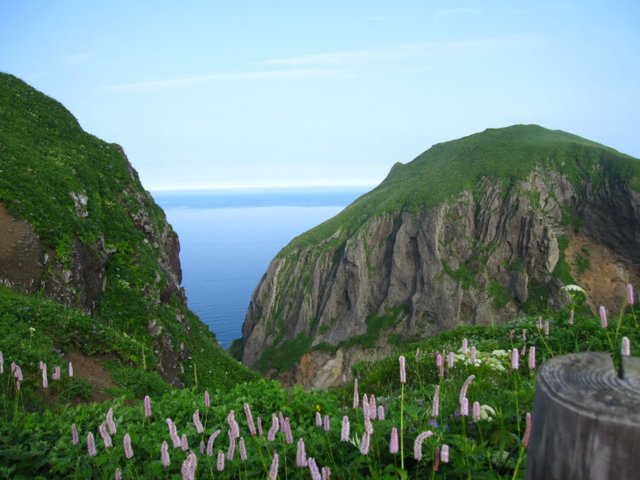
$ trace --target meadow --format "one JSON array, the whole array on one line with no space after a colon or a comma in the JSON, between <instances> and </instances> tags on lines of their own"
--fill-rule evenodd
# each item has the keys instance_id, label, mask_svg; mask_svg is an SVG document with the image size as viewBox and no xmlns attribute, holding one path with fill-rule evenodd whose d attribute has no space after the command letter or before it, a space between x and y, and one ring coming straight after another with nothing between
<instances>
[{"instance_id":1,"label":"meadow","mask_svg":"<svg viewBox=\"0 0 640 480\"><path fill-rule=\"evenodd\" d=\"M16 325L7 314L0 318L0 327L11 334L3 337L0 382L0 478L105 478L187 478L428 478L471 479L523 478L534 393L537 369L546 359L574 351L610 351L615 363L640 341L632 289L629 285L629 298L621 313L609 316L603 308L596 316L583 306L580 292L568 292L577 301L563 310L519 318L503 325L460 327L414 344L398 347L397 354L378 362L357 364L353 378L339 387L324 391L306 391L298 387L284 389L275 381L259 379L229 387L227 382L198 381L196 370L194 386L180 390L169 388L144 367L126 370L106 401L89 403L90 387L70 372L69 363L51 351L51 343L26 321ZM125 351L135 351L135 345L122 344Z\"/></svg>"}]
</instances>

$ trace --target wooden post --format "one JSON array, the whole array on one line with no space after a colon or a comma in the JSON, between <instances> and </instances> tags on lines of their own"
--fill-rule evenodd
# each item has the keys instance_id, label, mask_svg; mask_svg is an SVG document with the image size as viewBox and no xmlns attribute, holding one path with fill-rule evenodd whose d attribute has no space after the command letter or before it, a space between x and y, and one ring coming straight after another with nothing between
<instances>
[{"instance_id":1,"label":"wooden post","mask_svg":"<svg viewBox=\"0 0 640 480\"><path fill-rule=\"evenodd\" d=\"M526 480L607 480L640 479L640 359L635 357L623 357L623 379L615 372L610 353L585 352L566 355L549 360L540 369L537 379L535 401L532 416L532 429L527 453Z\"/></svg>"}]
</instances>

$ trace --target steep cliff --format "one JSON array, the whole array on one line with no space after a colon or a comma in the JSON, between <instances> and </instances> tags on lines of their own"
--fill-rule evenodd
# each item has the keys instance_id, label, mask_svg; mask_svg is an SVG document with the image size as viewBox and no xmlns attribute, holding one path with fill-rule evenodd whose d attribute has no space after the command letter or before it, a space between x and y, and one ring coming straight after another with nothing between
<instances>
[{"instance_id":1,"label":"steep cliff","mask_svg":"<svg viewBox=\"0 0 640 480\"><path fill-rule=\"evenodd\" d=\"M166 380L176 385L195 382L196 363L200 369L201 381L210 374L212 380L225 382L235 375L241 380L252 377L220 348L211 332L187 309L181 282L178 237L149 193L144 190L135 171L119 145L106 143L83 131L77 121L63 106L11 75L0 74L0 284L26 295L43 295L70 308L78 310L107 326L125 334L150 351L145 363L156 367Z\"/></svg>"},{"instance_id":2,"label":"steep cliff","mask_svg":"<svg viewBox=\"0 0 640 480\"><path fill-rule=\"evenodd\" d=\"M435 146L408 164L396 164L383 183L330 220L292 241L273 261L255 291L243 327L243 362L271 375L310 386L326 386L338 383L358 359L384 356L391 343L430 335L463 324L485 324L510 318L522 311L542 311L550 305L562 304L560 288L563 284L578 282L589 288L590 305L604 304L613 309L619 307L626 282L637 278L640 253L640 162L601 145L564 132L523 125L488 131ZM606 281L594 278L607 274Z\"/></svg>"}]
</instances>

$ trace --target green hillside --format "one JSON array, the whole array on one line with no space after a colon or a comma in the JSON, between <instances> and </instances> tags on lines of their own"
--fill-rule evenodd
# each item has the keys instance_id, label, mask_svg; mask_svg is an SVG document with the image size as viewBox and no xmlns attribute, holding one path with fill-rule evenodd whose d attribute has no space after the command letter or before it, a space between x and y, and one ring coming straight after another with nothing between
<instances>
[{"instance_id":1,"label":"green hillside","mask_svg":"<svg viewBox=\"0 0 640 480\"><path fill-rule=\"evenodd\" d=\"M27 221L34 229L42 245L44 256L44 270L40 286L29 297L6 289L0 291L0 323L5 330L24 338L39 338L54 351L65 353L71 348L87 355L112 353L117 365L152 372L159 368L161 350L174 352L179 383L187 385L202 384L232 385L256 377L227 354L202 322L185 307L184 295L174 279L180 277L177 255L177 244L163 212L144 189L120 146L107 143L83 131L75 118L60 104L13 76L0 73L0 202L14 218ZM72 303L66 308L49 302L51 285L60 282L54 269L72 272L84 258L93 255L104 262L104 284L93 309ZM31 345L12 341L12 336L3 335L0 339L0 350L27 369L36 368ZM78 325L95 332L108 332L107 337L75 336ZM85 195L85 211L79 211L77 195ZM86 285L80 282L69 290L81 294ZM87 279L91 281L92 269L86 269Z\"/></svg>"},{"instance_id":2,"label":"green hillside","mask_svg":"<svg viewBox=\"0 0 640 480\"><path fill-rule=\"evenodd\" d=\"M601 186L607 177L629 183L634 190L640 191L640 162L636 159L599 144L559 130L549 130L536 125L517 125L505 128L490 129L459 139L435 145L407 164L396 163L387 177L379 186L358 199L337 216L298 237L280 252L279 256L285 256L294 250L326 239L339 230L341 239L347 238L372 216L405 210L412 211L435 206L452 200L463 191L475 191L479 181L484 177L498 178L507 187L524 178L537 166L559 171L576 183L587 180Z\"/></svg>"}]
</instances>

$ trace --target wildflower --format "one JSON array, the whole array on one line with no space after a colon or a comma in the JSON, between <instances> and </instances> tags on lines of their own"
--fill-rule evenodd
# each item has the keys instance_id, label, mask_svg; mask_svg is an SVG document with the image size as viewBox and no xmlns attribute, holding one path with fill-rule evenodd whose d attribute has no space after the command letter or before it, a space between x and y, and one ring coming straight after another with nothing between
<instances>
[{"instance_id":1,"label":"wildflower","mask_svg":"<svg viewBox=\"0 0 640 480\"><path fill-rule=\"evenodd\" d=\"M624 336L622 339L621 354L624 356L629 356L631 355L630 346L630 341L628 337Z\"/></svg>"},{"instance_id":2,"label":"wildflower","mask_svg":"<svg viewBox=\"0 0 640 480\"><path fill-rule=\"evenodd\" d=\"M284 421L282 423L282 432L283 430L285 436L285 440L287 444L292 444L293 442L293 437L289 419L284 417Z\"/></svg>"},{"instance_id":3,"label":"wildflower","mask_svg":"<svg viewBox=\"0 0 640 480\"><path fill-rule=\"evenodd\" d=\"M233 458L235 453L236 443L236 438L229 435L229 447L227 453L227 460L231 461Z\"/></svg>"},{"instance_id":4,"label":"wildflower","mask_svg":"<svg viewBox=\"0 0 640 480\"><path fill-rule=\"evenodd\" d=\"M480 406L480 420L487 421L491 422L496 413L494 409L491 406L483 404L481 405Z\"/></svg>"},{"instance_id":5,"label":"wildflower","mask_svg":"<svg viewBox=\"0 0 640 480\"><path fill-rule=\"evenodd\" d=\"M69 362L68 365L68 375L71 379L74 375L74 372L72 362Z\"/></svg>"},{"instance_id":6,"label":"wildflower","mask_svg":"<svg viewBox=\"0 0 640 480\"><path fill-rule=\"evenodd\" d=\"M536 367L536 350L535 346L533 346L529 348L528 365L529 369L534 370Z\"/></svg>"},{"instance_id":7,"label":"wildflower","mask_svg":"<svg viewBox=\"0 0 640 480\"><path fill-rule=\"evenodd\" d=\"M161 460L164 467L168 467L170 464L170 458L168 449L168 445L166 441L163 441L161 445Z\"/></svg>"},{"instance_id":8,"label":"wildflower","mask_svg":"<svg viewBox=\"0 0 640 480\"><path fill-rule=\"evenodd\" d=\"M531 431L532 422L531 421L531 414L527 412L525 419L526 425L524 435L522 441L522 445L525 449L526 448L528 444Z\"/></svg>"},{"instance_id":9,"label":"wildflower","mask_svg":"<svg viewBox=\"0 0 640 480\"><path fill-rule=\"evenodd\" d=\"M369 400L369 415L372 420L375 420L377 417L377 411L376 400L375 395L372 394Z\"/></svg>"},{"instance_id":10,"label":"wildflower","mask_svg":"<svg viewBox=\"0 0 640 480\"><path fill-rule=\"evenodd\" d=\"M60 367L55 367L53 372L52 375L52 379L57 381L60 380L61 376L61 371Z\"/></svg>"},{"instance_id":11,"label":"wildflower","mask_svg":"<svg viewBox=\"0 0 640 480\"><path fill-rule=\"evenodd\" d=\"M368 397L365 393L362 398L362 405L363 417L366 418L370 418L369 403Z\"/></svg>"},{"instance_id":12,"label":"wildflower","mask_svg":"<svg viewBox=\"0 0 640 480\"><path fill-rule=\"evenodd\" d=\"M514 370L518 370L519 366L519 353L517 348L512 349L511 368Z\"/></svg>"},{"instance_id":13,"label":"wildflower","mask_svg":"<svg viewBox=\"0 0 640 480\"><path fill-rule=\"evenodd\" d=\"M279 429L279 423L278 418L274 413L272 416L272 425L268 432L268 436L267 437L268 441L272 441L271 442L275 440L275 436ZM316 412L316 425L318 425L318 423L317 419L320 415L319 412ZM320 427L322 424L322 420L320 420Z\"/></svg>"},{"instance_id":14,"label":"wildflower","mask_svg":"<svg viewBox=\"0 0 640 480\"><path fill-rule=\"evenodd\" d=\"M440 451L440 459L442 463L448 463L449 461L449 447L447 444L443 444Z\"/></svg>"},{"instance_id":15,"label":"wildflower","mask_svg":"<svg viewBox=\"0 0 640 480\"><path fill-rule=\"evenodd\" d=\"M79 441L79 436L76 424L74 422L71 427L72 435L72 443L74 446L78 445Z\"/></svg>"},{"instance_id":16,"label":"wildflower","mask_svg":"<svg viewBox=\"0 0 640 480\"><path fill-rule=\"evenodd\" d=\"M183 480L195 480L195 475L197 467L197 457L194 452L190 452L189 456L185 460L182 465L181 470Z\"/></svg>"},{"instance_id":17,"label":"wildflower","mask_svg":"<svg viewBox=\"0 0 640 480\"><path fill-rule=\"evenodd\" d=\"M116 435L117 431L115 423L113 419L113 410L114 409L110 408L107 413L106 416L106 423L109 429L109 433L112 435Z\"/></svg>"},{"instance_id":18,"label":"wildflower","mask_svg":"<svg viewBox=\"0 0 640 480\"><path fill-rule=\"evenodd\" d=\"M633 304L634 306L634 296L633 285L631 284L627 284L627 304L632 306Z\"/></svg>"},{"instance_id":19,"label":"wildflower","mask_svg":"<svg viewBox=\"0 0 640 480\"><path fill-rule=\"evenodd\" d=\"M421 357L421 352L420 348L416 348L415 359L416 363L418 363L420 361Z\"/></svg>"},{"instance_id":20,"label":"wildflower","mask_svg":"<svg viewBox=\"0 0 640 480\"><path fill-rule=\"evenodd\" d=\"M469 403L468 398L464 397L460 400L460 415L463 416L468 416L469 412Z\"/></svg>"},{"instance_id":21,"label":"wildflower","mask_svg":"<svg viewBox=\"0 0 640 480\"><path fill-rule=\"evenodd\" d=\"M256 436L257 433L252 414L250 407L248 403L244 403L243 408L247 422L250 433L252 436Z\"/></svg>"},{"instance_id":22,"label":"wildflower","mask_svg":"<svg viewBox=\"0 0 640 480\"><path fill-rule=\"evenodd\" d=\"M214 443L217 437L221 432L220 430L216 430L213 434L211 434L208 440L206 449L206 453L209 457L213 456L213 449Z\"/></svg>"},{"instance_id":23,"label":"wildflower","mask_svg":"<svg viewBox=\"0 0 640 480\"><path fill-rule=\"evenodd\" d=\"M344 442L349 441L350 429L350 424L348 416L344 415L342 420L341 439Z\"/></svg>"},{"instance_id":24,"label":"wildflower","mask_svg":"<svg viewBox=\"0 0 640 480\"><path fill-rule=\"evenodd\" d=\"M258 435L261 436L263 435L262 421L260 416L259 418L258 416L257 423Z\"/></svg>"},{"instance_id":25,"label":"wildflower","mask_svg":"<svg viewBox=\"0 0 640 480\"><path fill-rule=\"evenodd\" d=\"M187 451L189 450L188 441L186 434L183 433L180 439L180 446L182 450L186 452Z\"/></svg>"},{"instance_id":26,"label":"wildflower","mask_svg":"<svg viewBox=\"0 0 640 480\"><path fill-rule=\"evenodd\" d=\"M608 325L607 314L606 310L604 306L600 306L599 309L599 313L601 325L602 328L607 328Z\"/></svg>"},{"instance_id":27,"label":"wildflower","mask_svg":"<svg viewBox=\"0 0 640 480\"><path fill-rule=\"evenodd\" d=\"M469 350L468 343L468 339L466 338L465 337L462 341L462 346L460 350L464 355L468 354Z\"/></svg>"},{"instance_id":28,"label":"wildflower","mask_svg":"<svg viewBox=\"0 0 640 480\"><path fill-rule=\"evenodd\" d=\"M320 413L321 412L316 411L315 414L315 423L316 427L322 427L322 417Z\"/></svg>"},{"instance_id":29,"label":"wildflower","mask_svg":"<svg viewBox=\"0 0 640 480\"><path fill-rule=\"evenodd\" d=\"M102 423L99 427L99 432L103 440L106 449L110 448L113 446L112 439L108 432L107 431L105 423Z\"/></svg>"},{"instance_id":30,"label":"wildflower","mask_svg":"<svg viewBox=\"0 0 640 480\"><path fill-rule=\"evenodd\" d=\"M224 471L225 459L225 458L224 454L222 450L219 450L217 456L217 463L216 467L218 472L220 472Z\"/></svg>"},{"instance_id":31,"label":"wildflower","mask_svg":"<svg viewBox=\"0 0 640 480\"><path fill-rule=\"evenodd\" d=\"M209 408L211 404L210 401L210 396L208 391L205 391L204 394L204 404L206 408Z\"/></svg>"},{"instance_id":32,"label":"wildflower","mask_svg":"<svg viewBox=\"0 0 640 480\"><path fill-rule=\"evenodd\" d=\"M570 312L570 314L568 322L569 325L573 325L574 323L574 309L572 308Z\"/></svg>"},{"instance_id":33,"label":"wildflower","mask_svg":"<svg viewBox=\"0 0 640 480\"><path fill-rule=\"evenodd\" d=\"M391 431L390 438L390 445L389 449L391 454L397 454L399 450L398 441L398 431L396 427L393 427Z\"/></svg>"},{"instance_id":34,"label":"wildflower","mask_svg":"<svg viewBox=\"0 0 640 480\"><path fill-rule=\"evenodd\" d=\"M330 419L328 415L324 415L323 423L323 427L325 432L329 432L330 430Z\"/></svg>"},{"instance_id":35,"label":"wildflower","mask_svg":"<svg viewBox=\"0 0 640 480\"><path fill-rule=\"evenodd\" d=\"M193 413L192 418L195 427L198 434L200 434L204 433L204 427L201 421L199 414L199 410L197 410Z\"/></svg>"},{"instance_id":36,"label":"wildflower","mask_svg":"<svg viewBox=\"0 0 640 480\"><path fill-rule=\"evenodd\" d=\"M471 383L475 378L475 375L470 375L465 381L461 389L459 396L460 402L462 402L462 399L466 397L468 388Z\"/></svg>"},{"instance_id":37,"label":"wildflower","mask_svg":"<svg viewBox=\"0 0 640 480\"><path fill-rule=\"evenodd\" d=\"M406 382L406 372L405 357L400 355L399 359L400 371L400 382L403 384L407 383Z\"/></svg>"},{"instance_id":38,"label":"wildflower","mask_svg":"<svg viewBox=\"0 0 640 480\"><path fill-rule=\"evenodd\" d=\"M414 445L414 458L419 462L422 458L422 445L425 439L433 435L433 432L429 431L425 431L420 433L415 440Z\"/></svg>"},{"instance_id":39,"label":"wildflower","mask_svg":"<svg viewBox=\"0 0 640 480\"><path fill-rule=\"evenodd\" d=\"M167 418L166 421L168 428L170 437L172 441L173 448L179 448L181 445L181 440L179 436L178 435L176 426L174 422L169 418Z\"/></svg>"},{"instance_id":40,"label":"wildflower","mask_svg":"<svg viewBox=\"0 0 640 480\"><path fill-rule=\"evenodd\" d=\"M527 346L525 345L524 344L519 353L520 358L521 357L524 357L526 354L527 350Z\"/></svg>"},{"instance_id":41,"label":"wildflower","mask_svg":"<svg viewBox=\"0 0 640 480\"><path fill-rule=\"evenodd\" d=\"M353 408L356 409L359 407L359 399L358 384L358 380L356 377L354 380L353 405Z\"/></svg>"},{"instance_id":42,"label":"wildflower","mask_svg":"<svg viewBox=\"0 0 640 480\"><path fill-rule=\"evenodd\" d=\"M480 408L480 404L478 401L474 401L472 409L472 417L474 422L476 422L480 420L480 415L481 411Z\"/></svg>"},{"instance_id":43,"label":"wildflower","mask_svg":"<svg viewBox=\"0 0 640 480\"><path fill-rule=\"evenodd\" d=\"M241 461L244 462L247 460L247 455L245 443L243 438L241 437L239 440L239 453Z\"/></svg>"},{"instance_id":44,"label":"wildflower","mask_svg":"<svg viewBox=\"0 0 640 480\"><path fill-rule=\"evenodd\" d=\"M432 416L434 417L438 417L439 415L439 403L440 385L436 385L434 395L432 403Z\"/></svg>"},{"instance_id":45,"label":"wildflower","mask_svg":"<svg viewBox=\"0 0 640 480\"><path fill-rule=\"evenodd\" d=\"M454 352L449 352L447 360L448 360L448 368L450 369L454 368L455 364L455 356Z\"/></svg>"},{"instance_id":46,"label":"wildflower","mask_svg":"<svg viewBox=\"0 0 640 480\"><path fill-rule=\"evenodd\" d=\"M124 434L123 443L125 455L126 459L131 459L134 455L132 448L131 441L131 439L129 433Z\"/></svg>"},{"instance_id":47,"label":"wildflower","mask_svg":"<svg viewBox=\"0 0 640 480\"><path fill-rule=\"evenodd\" d=\"M297 443L296 462L296 467L303 468L308 466L308 461L306 455L304 440L300 438Z\"/></svg>"},{"instance_id":48,"label":"wildflower","mask_svg":"<svg viewBox=\"0 0 640 480\"><path fill-rule=\"evenodd\" d=\"M98 454L97 453L94 436L92 432L87 433L87 447L88 455L91 456L95 456Z\"/></svg>"},{"instance_id":49,"label":"wildflower","mask_svg":"<svg viewBox=\"0 0 640 480\"><path fill-rule=\"evenodd\" d=\"M48 382L47 373L47 369L46 364L42 364L42 388L44 389L48 388Z\"/></svg>"},{"instance_id":50,"label":"wildflower","mask_svg":"<svg viewBox=\"0 0 640 480\"><path fill-rule=\"evenodd\" d=\"M311 458L308 459L308 466L311 474L312 480L322 480L322 478L319 470L316 463L315 459L311 457Z\"/></svg>"},{"instance_id":51,"label":"wildflower","mask_svg":"<svg viewBox=\"0 0 640 480\"><path fill-rule=\"evenodd\" d=\"M0 374L3 374L4 372L4 358L1 350L0 353Z\"/></svg>"},{"instance_id":52,"label":"wildflower","mask_svg":"<svg viewBox=\"0 0 640 480\"><path fill-rule=\"evenodd\" d=\"M475 365L477 358L477 350L475 346L472 346L470 350L470 360L472 365Z\"/></svg>"},{"instance_id":53,"label":"wildflower","mask_svg":"<svg viewBox=\"0 0 640 480\"><path fill-rule=\"evenodd\" d=\"M586 293L584 289L577 285L571 284L561 287L561 290L568 292L573 292L582 293L586 295Z\"/></svg>"},{"instance_id":54,"label":"wildflower","mask_svg":"<svg viewBox=\"0 0 640 480\"><path fill-rule=\"evenodd\" d=\"M543 331L544 329L544 334L545 336L549 336L550 330L550 326L549 321L545 321Z\"/></svg>"},{"instance_id":55,"label":"wildflower","mask_svg":"<svg viewBox=\"0 0 640 480\"><path fill-rule=\"evenodd\" d=\"M272 480L276 480L277 478L278 471L279 465L279 457L277 451L274 450L274 453L272 462L269 473L269 479Z\"/></svg>"},{"instance_id":56,"label":"wildflower","mask_svg":"<svg viewBox=\"0 0 640 480\"><path fill-rule=\"evenodd\" d=\"M329 480L331 475L331 472L329 467L327 466L323 466L321 471L322 479L323 480Z\"/></svg>"},{"instance_id":57,"label":"wildflower","mask_svg":"<svg viewBox=\"0 0 640 480\"><path fill-rule=\"evenodd\" d=\"M385 411L383 406L381 405L379 405L377 414L378 420L383 421L385 420Z\"/></svg>"},{"instance_id":58,"label":"wildflower","mask_svg":"<svg viewBox=\"0 0 640 480\"><path fill-rule=\"evenodd\" d=\"M120 467L116 468L115 474L114 476L115 480L122 480L122 473Z\"/></svg>"},{"instance_id":59,"label":"wildflower","mask_svg":"<svg viewBox=\"0 0 640 480\"><path fill-rule=\"evenodd\" d=\"M199 450L201 455L204 455L205 453L206 448L205 444L203 440L200 441Z\"/></svg>"},{"instance_id":60,"label":"wildflower","mask_svg":"<svg viewBox=\"0 0 640 480\"><path fill-rule=\"evenodd\" d=\"M144 416L146 417L150 417L152 413L151 408L151 401L150 396L146 395L143 402L144 404Z\"/></svg>"},{"instance_id":61,"label":"wildflower","mask_svg":"<svg viewBox=\"0 0 640 480\"><path fill-rule=\"evenodd\" d=\"M227 422L229 426L229 435L233 437L234 438L239 438L240 434L239 430L239 426L235 418L235 413L232 409L227 417Z\"/></svg>"},{"instance_id":62,"label":"wildflower","mask_svg":"<svg viewBox=\"0 0 640 480\"><path fill-rule=\"evenodd\" d=\"M444 360L442 355L438 352L436 354L436 365L438 369L439 373L439 376L442 377L444 376Z\"/></svg>"},{"instance_id":63,"label":"wildflower","mask_svg":"<svg viewBox=\"0 0 640 480\"><path fill-rule=\"evenodd\" d=\"M367 455L369 450L370 442L370 434L365 431L363 434L362 439L360 445L360 451L361 455Z\"/></svg>"}]
</instances>

